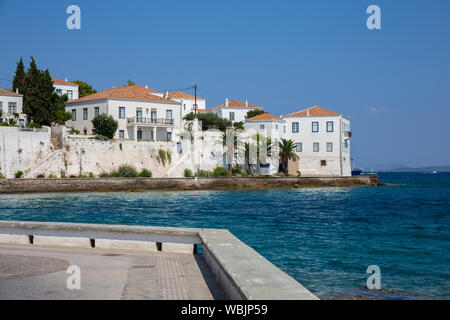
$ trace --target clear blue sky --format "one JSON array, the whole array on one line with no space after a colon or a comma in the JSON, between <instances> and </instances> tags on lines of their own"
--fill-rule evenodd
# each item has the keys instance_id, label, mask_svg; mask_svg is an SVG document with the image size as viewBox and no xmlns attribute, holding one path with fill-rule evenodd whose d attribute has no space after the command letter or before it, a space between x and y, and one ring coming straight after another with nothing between
<instances>
[{"instance_id":1,"label":"clear blue sky","mask_svg":"<svg viewBox=\"0 0 450 320\"><path fill-rule=\"evenodd\" d=\"M208 107L221 103L227 98L233 98L264 106L266 111L277 115L290 113L316 104L348 116L352 121L352 155L357 166L367 167L382 164L397 164L417 166L450 164L449 124L450 114L450 0L368 1L357 0L277 1L206 1L202 0L188 1L24 1L0 0L0 19L1 41L0 78L12 79L17 61L22 56L28 64L30 56L34 56L40 68L48 68L54 77L85 80L99 90L125 84L128 79L157 90L183 88L196 83L203 89L199 94L208 99ZM382 30L371 31L366 28L366 8L371 4L380 5L382 15ZM66 8L71 4L80 5L82 12L82 30L66 29ZM8 81L0 80L0 87L9 87Z\"/></svg>"}]
</instances>

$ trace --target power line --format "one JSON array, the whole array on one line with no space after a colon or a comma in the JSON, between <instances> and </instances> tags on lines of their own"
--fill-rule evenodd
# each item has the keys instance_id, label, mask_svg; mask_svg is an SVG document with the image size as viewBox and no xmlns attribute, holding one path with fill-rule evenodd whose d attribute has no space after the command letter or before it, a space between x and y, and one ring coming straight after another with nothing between
<instances>
[{"instance_id":1,"label":"power line","mask_svg":"<svg viewBox=\"0 0 450 320\"><path fill-rule=\"evenodd\" d=\"M223 100L218 98L211 94L207 92L203 88L199 87L198 86L199 91L203 92L206 96L208 96L212 98L218 102L218 104L222 104L223 102Z\"/></svg>"}]
</instances>

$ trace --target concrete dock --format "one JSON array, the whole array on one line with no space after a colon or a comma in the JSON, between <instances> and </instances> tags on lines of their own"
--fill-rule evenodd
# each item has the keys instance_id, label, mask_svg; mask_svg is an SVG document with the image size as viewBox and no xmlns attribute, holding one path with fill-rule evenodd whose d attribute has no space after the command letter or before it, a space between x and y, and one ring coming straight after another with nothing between
<instances>
[{"instance_id":1,"label":"concrete dock","mask_svg":"<svg viewBox=\"0 0 450 320\"><path fill-rule=\"evenodd\" d=\"M120 299L205 300L212 299L257 300L279 299L286 300L317 300L316 296L233 235L228 230L114 225L9 221L0 221L0 299ZM80 288L72 288L66 283L74 274L74 266L78 271Z\"/></svg>"}]
</instances>

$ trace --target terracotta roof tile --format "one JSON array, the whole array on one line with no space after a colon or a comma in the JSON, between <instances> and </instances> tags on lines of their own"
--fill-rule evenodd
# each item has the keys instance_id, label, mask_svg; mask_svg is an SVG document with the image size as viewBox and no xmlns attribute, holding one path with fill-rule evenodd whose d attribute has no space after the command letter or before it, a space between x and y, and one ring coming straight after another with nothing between
<instances>
[{"instance_id":1,"label":"terracotta roof tile","mask_svg":"<svg viewBox=\"0 0 450 320\"><path fill-rule=\"evenodd\" d=\"M194 100L195 98L195 96L189 94L181 91L174 91L168 93L168 97L171 98L185 99ZM206 100L203 98L201 98L197 96L197 100Z\"/></svg>"},{"instance_id":2,"label":"terracotta roof tile","mask_svg":"<svg viewBox=\"0 0 450 320\"><path fill-rule=\"evenodd\" d=\"M11 96L22 97L22 95L5 89L0 89L0 95L7 96Z\"/></svg>"},{"instance_id":3,"label":"terracotta roof tile","mask_svg":"<svg viewBox=\"0 0 450 320\"><path fill-rule=\"evenodd\" d=\"M228 108L244 108L257 109L261 109L264 107L260 106L259 106L248 103L242 102L237 100L232 100L228 102ZM208 110L211 110L219 108L226 108L225 103L224 103L211 108Z\"/></svg>"},{"instance_id":4,"label":"terracotta roof tile","mask_svg":"<svg viewBox=\"0 0 450 320\"><path fill-rule=\"evenodd\" d=\"M66 104L70 104L75 103L89 101L109 99L135 100L140 101L148 101L170 103L179 104L179 102L161 97L153 94L158 91L156 91L136 85L127 86L116 87L103 91L96 93L74 100L66 102Z\"/></svg>"},{"instance_id":5,"label":"terracotta roof tile","mask_svg":"<svg viewBox=\"0 0 450 320\"><path fill-rule=\"evenodd\" d=\"M290 114L289 114L284 117L298 117L317 116L338 116L341 114L326 109L319 106L314 106L309 108Z\"/></svg>"},{"instance_id":6,"label":"terracotta roof tile","mask_svg":"<svg viewBox=\"0 0 450 320\"><path fill-rule=\"evenodd\" d=\"M66 81L55 78L52 78L52 80L54 84L63 85L78 86L78 84L73 83Z\"/></svg>"},{"instance_id":7,"label":"terracotta roof tile","mask_svg":"<svg viewBox=\"0 0 450 320\"><path fill-rule=\"evenodd\" d=\"M246 121L263 120L279 120L283 121L282 119L273 115L269 113L266 113L262 114L246 119Z\"/></svg>"}]
</instances>

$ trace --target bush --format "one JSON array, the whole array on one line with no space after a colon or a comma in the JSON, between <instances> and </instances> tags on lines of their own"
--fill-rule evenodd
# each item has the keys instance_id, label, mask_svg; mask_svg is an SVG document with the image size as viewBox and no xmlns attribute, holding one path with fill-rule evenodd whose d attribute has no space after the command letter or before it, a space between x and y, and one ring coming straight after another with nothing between
<instances>
[{"instance_id":1,"label":"bush","mask_svg":"<svg viewBox=\"0 0 450 320\"><path fill-rule=\"evenodd\" d=\"M226 168L222 167L217 167L213 170L212 175L214 177L224 177L229 176L229 172Z\"/></svg>"},{"instance_id":2,"label":"bush","mask_svg":"<svg viewBox=\"0 0 450 320\"><path fill-rule=\"evenodd\" d=\"M118 169L111 172L110 175L112 177L137 177L138 173L134 166L126 164L122 164L124 165L120 165Z\"/></svg>"},{"instance_id":3,"label":"bush","mask_svg":"<svg viewBox=\"0 0 450 320\"><path fill-rule=\"evenodd\" d=\"M18 178L22 178L23 174L23 171L17 171L15 174L15 178L20 179Z\"/></svg>"},{"instance_id":4,"label":"bush","mask_svg":"<svg viewBox=\"0 0 450 320\"><path fill-rule=\"evenodd\" d=\"M241 175L242 176L244 172L243 170L243 166L239 164L235 164L234 166L233 164L232 170L232 174L233 176L237 175Z\"/></svg>"},{"instance_id":5,"label":"bush","mask_svg":"<svg viewBox=\"0 0 450 320\"><path fill-rule=\"evenodd\" d=\"M118 128L118 121L115 120L111 115L101 114L96 116L95 116L93 120L92 121L94 128L96 134L99 135L107 137L107 138L112 139L114 136Z\"/></svg>"},{"instance_id":6,"label":"bush","mask_svg":"<svg viewBox=\"0 0 450 320\"><path fill-rule=\"evenodd\" d=\"M193 177L193 174L191 170L186 168L185 170L184 168L184 177Z\"/></svg>"},{"instance_id":7,"label":"bush","mask_svg":"<svg viewBox=\"0 0 450 320\"><path fill-rule=\"evenodd\" d=\"M139 171L138 177L152 177L152 172L146 169L142 169L140 173Z\"/></svg>"},{"instance_id":8,"label":"bush","mask_svg":"<svg viewBox=\"0 0 450 320\"><path fill-rule=\"evenodd\" d=\"M66 172L63 170L60 171L61 178L66 178Z\"/></svg>"},{"instance_id":9,"label":"bush","mask_svg":"<svg viewBox=\"0 0 450 320\"><path fill-rule=\"evenodd\" d=\"M107 141L108 139L108 137L101 135L97 135L92 138L96 140Z\"/></svg>"},{"instance_id":10,"label":"bush","mask_svg":"<svg viewBox=\"0 0 450 320\"><path fill-rule=\"evenodd\" d=\"M91 172L89 172L88 177L91 178L95 178L94 174Z\"/></svg>"},{"instance_id":11,"label":"bush","mask_svg":"<svg viewBox=\"0 0 450 320\"><path fill-rule=\"evenodd\" d=\"M210 171L204 170L200 170L194 175L197 177L210 177L212 176L212 172Z\"/></svg>"},{"instance_id":12,"label":"bush","mask_svg":"<svg viewBox=\"0 0 450 320\"><path fill-rule=\"evenodd\" d=\"M103 172L99 174L99 177L102 178L107 178L111 177L111 174L106 172Z\"/></svg>"}]
</instances>

